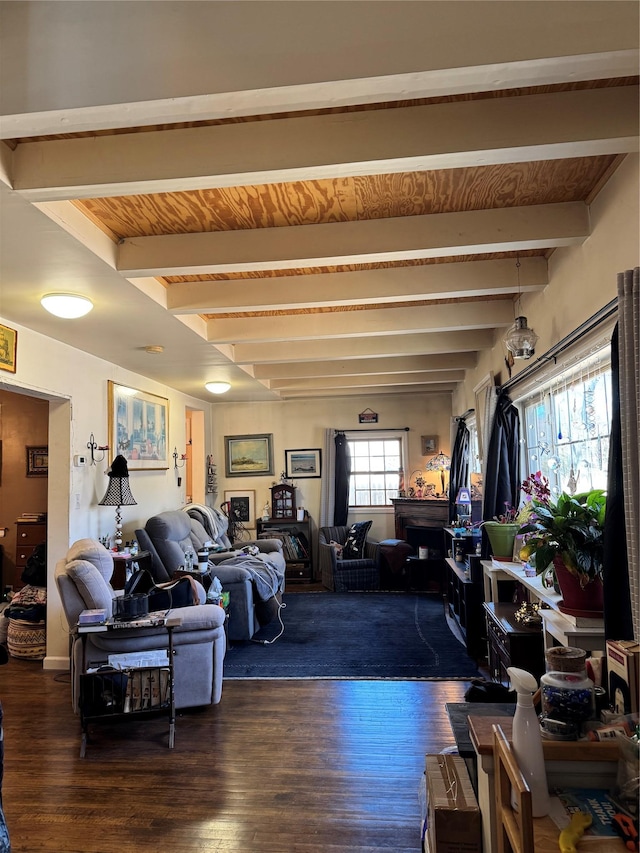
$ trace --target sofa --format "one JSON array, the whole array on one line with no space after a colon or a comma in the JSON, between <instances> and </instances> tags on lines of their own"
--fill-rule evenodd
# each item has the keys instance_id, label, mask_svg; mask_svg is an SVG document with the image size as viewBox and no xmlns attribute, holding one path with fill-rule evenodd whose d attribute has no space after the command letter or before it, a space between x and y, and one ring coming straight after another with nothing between
<instances>
[{"instance_id":1,"label":"sofa","mask_svg":"<svg viewBox=\"0 0 640 853\"><path fill-rule=\"evenodd\" d=\"M261 539L242 543L243 548L259 551L250 554L238 549L209 554L209 576L218 578L224 591L229 592L229 609L228 635L231 642L249 641L262 626L270 623L277 615L285 585L285 562L281 541L274 539ZM158 583L170 579L177 568L185 562L185 551L192 548L195 554L208 544L224 548L223 534L218 531L207 531L201 522L187 510L169 510L149 518L143 529L136 530L136 537L140 547L152 554L152 571Z\"/></svg>"},{"instance_id":2,"label":"sofa","mask_svg":"<svg viewBox=\"0 0 640 853\"><path fill-rule=\"evenodd\" d=\"M79 714L79 697L80 675L87 666L105 664L109 654L155 650L168 647L168 635L165 627L149 628L131 628L121 627L117 630L84 634L81 638L74 630L81 610L103 608L112 616L114 599L123 592L113 590L109 582L113 572L113 556L99 541L91 539L81 539L74 543L63 558L56 563L55 580L70 633L70 646L72 697L73 710ZM197 604L177 609L171 613L181 616L181 625L173 630L175 694L176 708L195 707L218 703L221 698L223 679L223 663L226 650L225 615L223 608L213 604Z\"/></svg>"},{"instance_id":3,"label":"sofa","mask_svg":"<svg viewBox=\"0 0 640 853\"><path fill-rule=\"evenodd\" d=\"M321 527L318 532L318 560L322 584L328 589L336 592L378 590L380 586L379 557L379 543L366 537L371 522L361 522L356 525ZM354 529L359 525L363 525L360 531L364 530L365 534L355 550L356 556L348 556L345 547L349 538L353 538Z\"/></svg>"}]
</instances>

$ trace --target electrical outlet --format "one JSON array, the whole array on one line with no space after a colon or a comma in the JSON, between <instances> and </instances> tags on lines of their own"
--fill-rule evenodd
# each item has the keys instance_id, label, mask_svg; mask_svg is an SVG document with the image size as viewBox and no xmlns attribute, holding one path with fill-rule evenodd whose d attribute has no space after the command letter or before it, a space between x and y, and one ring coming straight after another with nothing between
<instances>
[{"instance_id":1,"label":"electrical outlet","mask_svg":"<svg viewBox=\"0 0 640 853\"><path fill-rule=\"evenodd\" d=\"M75 493L75 509L80 509L80 495L79 493Z\"/></svg>"}]
</instances>

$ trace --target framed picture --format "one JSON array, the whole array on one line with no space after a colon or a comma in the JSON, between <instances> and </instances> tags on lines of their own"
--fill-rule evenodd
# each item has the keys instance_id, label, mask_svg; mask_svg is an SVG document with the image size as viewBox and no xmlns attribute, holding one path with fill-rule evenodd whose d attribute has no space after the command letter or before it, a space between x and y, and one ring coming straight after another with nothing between
<instances>
[{"instance_id":1,"label":"framed picture","mask_svg":"<svg viewBox=\"0 0 640 853\"><path fill-rule=\"evenodd\" d=\"M0 324L0 369L15 373L16 369L17 339L17 331Z\"/></svg>"},{"instance_id":2,"label":"framed picture","mask_svg":"<svg viewBox=\"0 0 640 853\"><path fill-rule=\"evenodd\" d=\"M44 477L48 476L48 447L26 446L26 477Z\"/></svg>"},{"instance_id":3,"label":"framed picture","mask_svg":"<svg viewBox=\"0 0 640 853\"><path fill-rule=\"evenodd\" d=\"M321 477L321 449L297 449L295 450L285 450L285 469L286 477L295 479L308 478L317 478Z\"/></svg>"},{"instance_id":4,"label":"framed picture","mask_svg":"<svg viewBox=\"0 0 640 853\"><path fill-rule=\"evenodd\" d=\"M438 451L438 436L432 436L421 436L421 455L435 455Z\"/></svg>"},{"instance_id":5,"label":"framed picture","mask_svg":"<svg viewBox=\"0 0 640 853\"><path fill-rule=\"evenodd\" d=\"M272 434L258 434L252 435L224 436L226 477L267 476L273 476L273 467Z\"/></svg>"},{"instance_id":6,"label":"framed picture","mask_svg":"<svg viewBox=\"0 0 640 853\"><path fill-rule=\"evenodd\" d=\"M168 432L169 404L168 399L108 381L108 433L111 458L121 454L127 461L129 470L150 470L165 469L169 468L168 447Z\"/></svg>"},{"instance_id":7,"label":"framed picture","mask_svg":"<svg viewBox=\"0 0 640 853\"><path fill-rule=\"evenodd\" d=\"M242 523L245 527L250 528L255 527L255 490L247 491L224 491L224 500L229 503L229 516L233 521Z\"/></svg>"}]
</instances>

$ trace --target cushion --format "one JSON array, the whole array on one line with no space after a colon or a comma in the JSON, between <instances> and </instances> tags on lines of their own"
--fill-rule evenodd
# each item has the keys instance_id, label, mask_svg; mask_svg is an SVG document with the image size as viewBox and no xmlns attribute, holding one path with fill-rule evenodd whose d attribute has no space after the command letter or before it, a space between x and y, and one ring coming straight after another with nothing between
<instances>
[{"instance_id":1,"label":"cushion","mask_svg":"<svg viewBox=\"0 0 640 853\"><path fill-rule=\"evenodd\" d=\"M90 562L86 560L74 560L67 564L66 573L71 578L84 602L86 609L104 608L108 616L112 616L112 600L114 593L97 568Z\"/></svg>"},{"instance_id":2,"label":"cushion","mask_svg":"<svg viewBox=\"0 0 640 853\"><path fill-rule=\"evenodd\" d=\"M107 584L109 584L113 573L114 565L112 553L105 548L102 544L93 539L87 538L75 541L67 553L66 558L67 564L76 561L86 561L92 564L99 572Z\"/></svg>"},{"instance_id":3,"label":"cushion","mask_svg":"<svg viewBox=\"0 0 640 853\"><path fill-rule=\"evenodd\" d=\"M343 559L359 559L364 557L364 550L366 538L369 530L372 524L372 520L353 523L348 532L343 551Z\"/></svg>"}]
</instances>

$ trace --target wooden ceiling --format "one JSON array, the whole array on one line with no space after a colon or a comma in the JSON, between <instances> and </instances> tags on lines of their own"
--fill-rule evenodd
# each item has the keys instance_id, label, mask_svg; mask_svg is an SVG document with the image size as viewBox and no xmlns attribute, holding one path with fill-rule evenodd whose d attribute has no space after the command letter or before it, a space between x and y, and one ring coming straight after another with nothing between
<instances>
[{"instance_id":1,"label":"wooden ceiling","mask_svg":"<svg viewBox=\"0 0 640 853\"><path fill-rule=\"evenodd\" d=\"M139 287L155 278L166 290L166 310L182 318L193 315L202 322L207 342L281 398L376 392L451 392L475 364L477 351L493 345L513 321L516 293L543 289L547 282L547 257L556 247L581 243L589 237L588 206L625 154L638 146L638 78L627 76L445 97L206 121L12 139L15 189L52 216L61 202L68 203L113 243L117 270Z\"/></svg>"}]
</instances>

